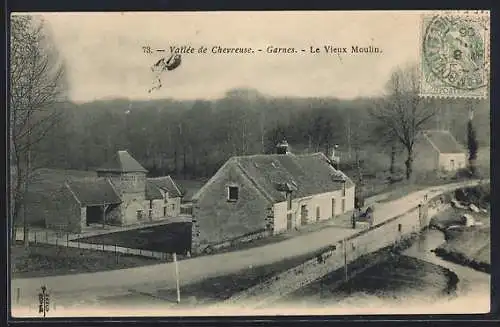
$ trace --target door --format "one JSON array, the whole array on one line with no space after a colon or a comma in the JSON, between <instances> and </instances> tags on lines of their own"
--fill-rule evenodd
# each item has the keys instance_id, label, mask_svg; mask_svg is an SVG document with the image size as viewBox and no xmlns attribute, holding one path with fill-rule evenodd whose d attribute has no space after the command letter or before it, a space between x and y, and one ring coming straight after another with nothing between
<instances>
[{"instance_id":1,"label":"door","mask_svg":"<svg viewBox=\"0 0 500 327\"><path fill-rule=\"evenodd\" d=\"M300 216L301 214L301 225L306 225L307 223L307 209L306 205L301 205Z\"/></svg>"},{"instance_id":2,"label":"door","mask_svg":"<svg viewBox=\"0 0 500 327\"><path fill-rule=\"evenodd\" d=\"M101 223L102 225L102 209L98 206L88 206L90 207L86 207L86 225L88 226L92 224L96 224Z\"/></svg>"},{"instance_id":3,"label":"door","mask_svg":"<svg viewBox=\"0 0 500 327\"><path fill-rule=\"evenodd\" d=\"M332 218L335 217L335 198L332 198L332 212L331 214Z\"/></svg>"},{"instance_id":4,"label":"door","mask_svg":"<svg viewBox=\"0 0 500 327\"><path fill-rule=\"evenodd\" d=\"M293 226L292 223L292 215L293 214L289 213L287 215L287 230L291 230Z\"/></svg>"},{"instance_id":5,"label":"door","mask_svg":"<svg viewBox=\"0 0 500 327\"><path fill-rule=\"evenodd\" d=\"M342 200L341 205L341 209L342 213L345 213L345 201L347 200L343 199Z\"/></svg>"}]
</instances>

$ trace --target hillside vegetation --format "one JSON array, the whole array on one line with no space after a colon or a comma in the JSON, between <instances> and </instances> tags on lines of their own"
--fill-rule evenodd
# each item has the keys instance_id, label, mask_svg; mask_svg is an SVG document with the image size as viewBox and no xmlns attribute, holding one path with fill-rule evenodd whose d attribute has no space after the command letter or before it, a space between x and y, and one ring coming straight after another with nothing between
<instances>
[{"instance_id":1,"label":"hillside vegetation","mask_svg":"<svg viewBox=\"0 0 500 327\"><path fill-rule=\"evenodd\" d=\"M150 101L104 100L82 104L68 103L59 103L64 113L63 121L37 146L36 155L37 166L66 169L91 170L101 165L119 149L126 149L154 175L171 174L182 179L205 179L211 176L230 156L273 152L276 142L283 138L288 140L294 153L313 152L323 152L329 155L336 144L343 163L348 164L354 162L357 154L362 163L363 170L370 174L388 169L390 162L389 150L368 113L378 99L362 98L351 100L341 100L333 98L279 98L266 96L254 90L236 89L228 92L224 98L216 100L179 101L171 99ZM487 101L470 102L459 99L428 99L424 104L437 109L439 114L425 127L432 129L439 127L449 129L459 142L466 145L466 127L469 106L473 106L476 112L474 122L480 147L489 146L490 130L489 105ZM396 165L402 167L405 155L403 149L397 148Z\"/></svg>"}]
</instances>

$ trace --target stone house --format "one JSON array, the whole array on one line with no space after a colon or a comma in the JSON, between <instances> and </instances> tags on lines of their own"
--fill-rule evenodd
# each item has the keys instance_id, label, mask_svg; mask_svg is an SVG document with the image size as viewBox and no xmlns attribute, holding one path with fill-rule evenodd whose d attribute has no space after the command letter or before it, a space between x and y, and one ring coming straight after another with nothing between
<instances>
[{"instance_id":1,"label":"stone house","mask_svg":"<svg viewBox=\"0 0 500 327\"><path fill-rule=\"evenodd\" d=\"M426 171L435 171L448 173L457 171L459 169L467 167L467 150L460 144L457 141L449 131L443 130L427 130L429 131L424 131L418 135L415 145L415 157L414 164L415 170Z\"/></svg>"},{"instance_id":2,"label":"stone house","mask_svg":"<svg viewBox=\"0 0 500 327\"><path fill-rule=\"evenodd\" d=\"M164 177L148 178L146 182L146 202L144 207L148 208L148 217L152 220L165 217L174 217L180 215L182 193L177 185L169 175Z\"/></svg>"},{"instance_id":3,"label":"stone house","mask_svg":"<svg viewBox=\"0 0 500 327\"><path fill-rule=\"evenodd\" d=\"M354 209L354 201L355 185L345 174L333 167L333 162L321 153L302 155L295 155L289 152L287 143L282 143L277 146L277 154L240 156L230 158L218 171L193 197L193 219L192 246L193 252L207 250L214 247L222 247L231 243L286 232L319 221L330 219Z\"/></svg>"},{"instance_id":4,"label":"stone house","mask_svg":"<svg viewBox=\"0 0 500 327\"><path fill-rule=\"evenodd\" d=\"M97 170L95 176L78 178L66 178L62 185L54 186L57 182L41 179L36 191L27 207L29 214L42 220L45 227L75 233L81 232L90 226L110 225L123 226L163 219L179 215L182 192L170 176L151 178L146 178L147 170L141 165L126 151L118 151L112 159Z\"/></svg>"}]
</instances>

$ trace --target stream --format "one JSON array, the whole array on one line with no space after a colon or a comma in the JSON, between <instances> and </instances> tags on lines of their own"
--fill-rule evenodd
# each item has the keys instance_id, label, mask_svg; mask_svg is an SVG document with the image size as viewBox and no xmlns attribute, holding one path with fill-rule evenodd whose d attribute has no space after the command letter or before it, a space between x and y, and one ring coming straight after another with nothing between
<instances>
[{"instance_id":1,"label":"stream","mask_svg":"<svg viewBox=\"0 0 500 327\"><path fill-rule=\"evenodd\" d=\"M355 276L348 282L339 287L334 287L332 283L340 277L334 275L321 282L316 282L303 288L280 304L286 306L293 306L299 312L303 309L319 309L328 314L390 314L483 313L489 311L490 303L490 275L479 271L444 260L435 255L432 251L445 242L444 234L439 230L429 229L422 232L419 238L407 249L400 254L392 257ZM449 275L441 268L445 268L456 274L458 281L455 289L455 283L449 284ZM451 286L450 293L445 292L447 286Z\"/></svg>"},{"instance_id":2,"label":"stream","mask_svg":"<svg viewBox=\"0 0 500 327\"><path fill-rule=\"evenodd\" d=\"M409 248L401 253L404 255L444 267L454 272L457 276L459 280L457 285L456 294L458 298L469 295L471 292L490 295L490 274L478 271L468 267L453 263L449 261L440 258L431 251L445 242L444 234L442 232L435 229L428 229L422 233L419 239Z\"/></svg>"}]
</instances>

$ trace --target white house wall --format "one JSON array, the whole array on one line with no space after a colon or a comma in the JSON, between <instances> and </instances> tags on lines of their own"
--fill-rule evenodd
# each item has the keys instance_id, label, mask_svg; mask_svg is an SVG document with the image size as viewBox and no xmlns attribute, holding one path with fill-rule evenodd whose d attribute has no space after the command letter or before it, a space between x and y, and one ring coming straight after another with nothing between
<instances>
[{"instance_id":1,"label":"white house wall","mask_svg":"<svg viewBox=\"0 0 500 327\"><path fill-rule=\"evenodd\" d=\"M165 199L158 199L152 200L152 203L148 200L144 201L144 211L145 215L148 215L151 203L152 204L152 215L151 220L160 220L169 217L175 217L180 215L180 210L181 200L179 196L175 198L168 198L165 202ZM166 207L166 215L164 215L164 207ZM147 220L150 216L146 216Z\"/></svg>"},{"instance_id":2,"label":"white house wall","mask_svg":"<svg viewBox=\"0 0 500 327\"><path fill-rule=\"evenodd\" d=\"M286 201L274 204L274 234L278 234L287 230L287 214L292 212L292 229L301 226L301 206L306 204L307 214L307 225L316 222L316 208L320 207L320 221L326 220L332 218L332 199L335 199L335 216L337 216L354 209L354 201L355 187L353 187L346 189L345 197L342 196L342 190L335 191L292 200L292 209L288 212ZM342 212L342 199L345 199L345 205L344 212Z\"/></svg>"},{"instance_id":3,"label":"white house wall","mask_svg":"<svg viewBox=\"0 0 500 327\"><path fill-rule=\"evenodd\" d=\"M458 153L446 154L442 153L439 157L439 162L440 170L449 171L458 170L456 169L465 168L467 165L467 161L466 157L467 157L465 153ZM451 160L454 160L455 164L455 165L454 169L451 165Z\"/></svg>"}]
</instances>

